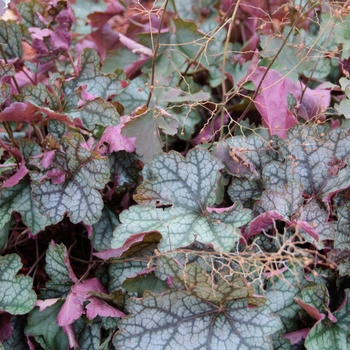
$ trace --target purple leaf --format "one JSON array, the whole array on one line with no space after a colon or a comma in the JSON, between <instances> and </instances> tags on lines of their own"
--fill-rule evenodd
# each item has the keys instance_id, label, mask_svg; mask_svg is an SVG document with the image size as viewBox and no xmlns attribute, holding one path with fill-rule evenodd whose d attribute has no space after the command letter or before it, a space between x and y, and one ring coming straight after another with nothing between
<instances>
[{"instance_id":1,"label":"purple leaf","mask_svg":"<svg viewBox=\"0 0 350 350\"><path fill-rule=\"evenodd\" d=\"M61 298L51 298L53 299L40 300L36 300L35 305L35 306L39 307L39 308L41 312L45 310L48 307L56 303Z\"/></svg>"},{"instance_id":2,"label":"purple leaf","mask_svg":"<svg viewBox=\"0 0 350 350\"><path fill-rule=\"evenodd\" d=\"M323 84L319 85L316 89L313 90L307 87L301 82L301 87L303 91L305 89L305 91L298 111L299 116L306 120L306 121L311 120L317 120L324 121L326 117L325 117L324 113L330 104L331 98L331 91L322 88Z\"/></svg>"},{"instance_id":3,"label":"purple leaf","mask_svg":"<svg viewBox=\"0 0 350 350\"><path fill-rule=\"evenodd\" d=\"M37 112L39 112L39 108L35 106L30 103L14 102L10 106L5 108L0 114L0 121L19 122L39 122L42 118L42 114Z\"/></svg>"},{"instance_id":4,"label":"purple leaf","mask_svg":"<svg viewBox=\"0 0 350 350\"><path fill-rule=\"evenodd\" d=\"M86 314L89 319L92 319L98 315L105 317L109 316L114 317L123 317L124 313L110 306L99 299L89 294L89 292L98 292L107 294L107 292L101 283L96 277L76 284L71 287L71 291L68 295L57 317L57 321L60 326L66 326L71 324L81 316L85 311L83 305L85 301L90 301L86 308Z\"/></svg>"},{"instance_id":5,"label":"purple leaf","mask_svg":"<svg viewBox=\"0 0 350 350\"><path fill-rule=\"evenodd\" d=\"M23 157L19 168L17 172L3 183L3 184L0 188L2 189L8 187L12 187L18 184L18 182L30 171L26 168L24 159Z\"/></svg>"},{"instance_id":6,"label":"purple leaf","mask_svg":"<svg viewBox=\"0 0 350 350\"><path fill-rule=\"evenodd\" d=\"M248 229L248 234L247 239L255 235L260 233L264 230L266 230L270 229L273 224L276 220L280 220L285 221L284 217L278 213L274 211L270 211L261 214L253 220L251 222Z\"/></svg>"},{"instance_id":7,"label":"purple leaf","mask_svg":"<svg viewBox=\"0 0 350 350\"><path fill-rule=\"evenodd\" d=\"M324 319L326 317L325 314L319 312L316 307L302 301L302 300L295 298L294 299L296 302L298 304L313 318L318 321L320 321Z\"/></svg>"},{"instance_id":8,"label":"purple leaf","mask_svg":"<svg viewBox=\"0 0 350 350\"><path fill-rule=\"evenodd\" d=\"M144 237L149 233L146 232L132 235L127 239L122 247L115 249L110 249L105 251L94 253L92 254L99 258L104 260L108 260L110 258L118 258L126 251L135 243L142 242L144 238Z\"/></svg>"},{"instance_id":9,"label":"purple leaf","mask_svg":"<svg viewBox=\"0 0 350 350\"><path fill-rule=\"evenodd\" d=\"M277 70L269 70L262 83L261 87L261 91L256 98L254 102L257 109L263 118L263 122L267 125L271 135L276 135L284 139L286 136L288 130L298 122L292 113L288 108L288 97L291 93L298 102L300 100L301 92L299 88L288 78L284 78ZM254 84L255 88L257 88L263 76L266 71L266 67L258 67L253 73L250 78Z\"/></svg>"},{"instance_id":10,"label":"purple leaf","mask_svg":"<svg viewBox=\"0 0 350 350\"><path fill-rule=\"evenodd\" d=\"M84 299L78 296L74 293L70 292L67 297L65 302L62 307L57 317L57 322L59 326L66 326L73 323L76 320L81 317L82 314L84 313L83 306Z\"/></svg>"},{"instance_id":11,"label":"purple leaf","mask_svg":"<svg viewBox=\"0 0 350 350\"><path fill-rule=\"evenodd\" d=\"M62 327L63 330L66 335L67 335L70 348L72 349L76 349L80 350L81 348L78 341L73 324L72 324Z\"/></svg>"},{"instance_id":12,"label":"purple leaf","mask_svg":"<svg viewBox=\"0 0 350 350\"><path fill-rule=\"evenodd\" d=\"M282 335L282 337L289 340L292 346L293 345L298 343L301 341L306 338L310 330L310 328L306 328L299 330Z\"/></svg>"},{"instance_id":13,"label":"purple leaf","mask_svg":"<svg viewBox=\"0 0 350 350\"><path fill-rule=\"evenodd\" d=\"M109 152L117 152L123 150L127 152L131 152L135 151L135 143L136 137L127 137L122 135L121 131L125 124L131 120L129 116L122 116L120 122L117 126L108 126L105 130L96 148L98 149L106 141L109 145Z\"/></svg>"},{"instance_id":14,"label":"purple leaf","mask_svg":"<svg viewBox=\"0 0 350 350\"><path fill-rule=\"evenodd\" d=\"M0 314L0 322L1 326L0 331L0 342L3 342L11 337L12 334L14 329L12 324L11 323L11 319L12 317L13 316L8 313L2 313L4 314Z\"/></svg>"},{"instance_id":15,"label":"purple leaf","mask_svg":"<svg viewBox=\"0 0 350 350\"><path fill-rule=\"evenodd\" d=\"M104 12L95 12L91 14L90 13L87 17L90 21L90 25L93 27L100 27L105 24L108 20L115 16L115 15L122 14L125 10L124 6L121 5L119 1L115 0L112 0L109 4Z\"/></svg>"},{"instance_id":16,"label":"purple leaf","mask_svg":"<svg viewBox=\"0 0 350 350\"><path fill-rule=\"evenodd\" d=\"M25 163L25 161L23 156L17 148L7 146L0 138L0 145L16 158L21 160L20 166L17 172L4 182L0 188L12 187L18 184L18 182L30 171L26 168Z\"/></svg>"}]
</instances>

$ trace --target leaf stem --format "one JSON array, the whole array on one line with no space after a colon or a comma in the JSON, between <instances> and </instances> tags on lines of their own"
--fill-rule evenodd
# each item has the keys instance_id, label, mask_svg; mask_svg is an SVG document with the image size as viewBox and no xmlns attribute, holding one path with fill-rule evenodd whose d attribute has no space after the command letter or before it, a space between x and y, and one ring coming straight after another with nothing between
<instances>
[{"instance_id":1,"label":"leaf stem","mask_svg":"<svg viewBox=\"0 0 350 350\"><path fill-rule=\"evenodd\" d=\"M240 3L241 0L237 0L234 10L231 17L229 21L229 26L225 42L222 65L221 73L222 77L222 96L223 102L222 100L223 105L225 103L226 95L226 80L225 76L226 66L226 62L228 47L234 22ZM223 129L224 125L225 109L221 108L220 129L220 137L221 139L224 135L223 136L224 131Z\"/></svg>"},{"instance_id":2,"label":"leaf stem","mask_svg":"<svg viewBox=\"0 0 350 350\"><path fill-rule=\"evenodd\" d=\"M160 22L158 28L157 39L152 58L152 69L150 86L150 91L148 97L147 104L146 102L146 107L148 107L150 103L153 92L154 83L155 77L155 68L157 57L157 55L160 45L161 28L162 28L164 20L166 9L169 0L165 0L164 6ZM152 35L152 28L151 30L151 37Z\"/></svg>"}]
</instances>

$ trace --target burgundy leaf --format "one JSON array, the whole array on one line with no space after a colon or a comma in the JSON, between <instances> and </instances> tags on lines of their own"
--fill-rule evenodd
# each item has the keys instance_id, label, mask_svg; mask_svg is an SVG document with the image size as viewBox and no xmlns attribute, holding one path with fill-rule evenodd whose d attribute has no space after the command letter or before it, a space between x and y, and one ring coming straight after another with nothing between
<instances>
[{"instance_id":1,"label":"burgundy leaf","mask_svg":"<svg viewBox=\"0 0 350 350\"><path fill-rule=\"evenodd\" d=\"M83 305L84 299L72 292L70 292L67 297L57 317L57 322L59 326L66 326L73 323L76 320L81 317L81 316L84 312Z\"/></svg>"},{"instance_id":2,"label":"burgundy leaf","mask_svg":"<svg viewBox=\"0 0 350 350\"><path fill-rule=\"evenodd\" d=\"M71 325L63 326L62 328L65 334L67 335L70 348L72 349L76 349L80 350L81 348L77 339L74 327L74 324L69 324Z\"/></svg>"},{"instance_id":3,"label":"burgundy leaf","mask_svg":"<svg viewBox=\"0 0 350 350\"><path fill-rule=\"evenodd\" d=\"M310 330L310 328L306 328L299 330L282 335L282 337L289 340L292 346L293 345L298 343L301 341L306 338Z\"/></svg>"},{"instance_id":4,"label":"burgundy leaf","mask_svg":"<svg viewBox=\"0 0 350 350\"><path fill-rule=\"evenodd\" d=\"M316 119L322 121L324 121L326 117L325 117L324 113L330 104L331 98L331 91L322 88L323 84L319 85L317 88L312 90L308 87L305 88L305 86L301 81L301 86L302 90L306 89L305 90L298 112L299 116L306 120L306 121Z\"/></svg>"},{"instance_id":5,"label":"burgundy leaf","mask_svg":"<svg viewBox=\"0 0 350 350\"><path fill-rule=\"evenodd\" d=\"M123 317L124 313L112 307L95 297L90 295L90 292L98 292L107 294L106 290L97 278L93 278L76 284L71 287L71 291L68 295L57 317L57 321L60 326L66 326L73 323L76 320L85 312L83 305L85 301L90 301L86 308L86 314L89 319L92 319L98 315L106 317L108 316L115 317Z\"/></svg>"},{"instance_id":6,"label":"burgundy leaf","mask_svg":"<svg viewBox=\"0 0 350 350\"><path fill-rule=\"evenodd\" d=\"M95 12L91 14L89 14L87 18L90 20L90 25L93 27L100 27L103 25L110 19L114 16L120 14L122 14L125 10L124 6L121 5L119 1L115 0L112 0L109 4L104 12Z\"/></svg>"},{"instance_id":7,"label":"burgundy leaf","mask_svg":"<svg viewBox=\"0 0 350 350\"><path fill-rule=\"evenodd\" d=\"M4 314L0 314L0 323L1 327L0 328L0 342L3 342L11 337L12 334L14 329L12 323L11 325L11 321L12 315L11 315L7 313L2 313Z\"/></svg>"},{"instance_id":8,"label":"burgundy leaf","mask_svg":"<svg viewBox=\"0 0 350 350\"><path fill-rule=\"evenodd\" d=\"M324 319L326 317L325 314L319 312L316 308L311 305L307 303L305 303L301 300L296 298L293 299L313 318L318 321L320 321Z\"/></svg>"},{"instance_id":9,"label":"burgundy leaf","mask_svg":"<svg viewBox=\"0 0 350 350\"><path fill-rule=\"evenodd\" d=\"M8 146L0 139L0 145L5 149L12 155L18 159L21 159L21 162L18 171L8 179L4 182L0 188L12 187L18 184L18 182L30 171L26 168L25 163L25 161L23 156L18 149Z\"/></svg>"},{"instance_id":10,"label":"burgundy leaf","mask_svg":"<svg viewBox=\"0 0 350 350\"><path fill-rule=\"evenodd\" d=\"M39 112L39 108L33 105L28 102L26 103L19 102L15 102L11 104L11 105L0 112L0 121L17 122L38 122L42 119L42 115Z\"/></svg>"},{"instance_id":11,"label":"burgundy leaf","mask_svg":"<svg viewBox=\"0 0 350 350\"><path fill-rule=\"evenodd\" d=\"M293 95L297 102L300 100L301 92L299 88L288 78L284 78L277 70L269 70L262 83L260 88L261 90L254 102L256 107L263 119L264 124L266 124L269 130L271 135L276 135L281 138L285 138L288 130L298 122L292 113L288 108L288 100L289 94ZM250 78L256 89L266 71L266 67L259 67L251 74Z\"/></svg>"},{"instance_id":12,"label":"burgundy leaf","mask_svg":"<svg viewBox=\"0 0 350 350\"><path fill-rule=\"evenodd\" d=\"M303 221L294 221L293 223L298 227L305 231L307 233L311 236L317 241L318 241L319 237L318 232L316 229L307 222Z\"/></svg>"},{"instance_id":13,"label":"burgundy leaf","mask_svg":"<svg viewBox=\"0 0 350 350\"><path fill-rule=\"evenodd\" d=\"M106 141L109 145L109 152L115 152L123 150L127 152L131 152L135 151L135 137L127 137L122 135L121 131L125 124L126 123L131 120L129 116L124 116L120 118L120 123L116 126L108 126L105 130L96 148L97 150Z\"/></svg>"},{"instance_id":14,"label":"burgundy leaf","mask_svg":"<svg viewBox=\"0 0 350 350\"><path fill-rule=\"evenodd\" d=\"M110 258L118 258L125 252L135 243L142 242L144 238L148 233L144 233L134 234L127 239L122 247L115 249L111 249L104 251L93 253L96 257L101 258L99 259L107 260Z\"/></svg>"},{"instance_id":15,"label":"burgundy leaf","mask_svg":"<svg viewBox=\"0 0 350 350\"><path fill-rule=\"evenodd\" d=\"M267 230L271 228L273 224L276 220L280 220L285 221L284 217L278 213L274 211L270 211L261 214L252 221L251 222L248 229L248 234L246 238L247 239L251 238L250 237L260 233L264 230Z\"/></svg>"},{"instance_id":16,"label":"burgundy leaf","mask_svg":"<svg viewBox=\"0 0 350 350\"><path fill-rule=\"evenodd\" d=\"M39 308L41 312L45 310L48 307L56 303L61 298L54 298L50 299L42 300L37 299L35 303L35 306L39 307Z\"/></svg>"}]
</instances>

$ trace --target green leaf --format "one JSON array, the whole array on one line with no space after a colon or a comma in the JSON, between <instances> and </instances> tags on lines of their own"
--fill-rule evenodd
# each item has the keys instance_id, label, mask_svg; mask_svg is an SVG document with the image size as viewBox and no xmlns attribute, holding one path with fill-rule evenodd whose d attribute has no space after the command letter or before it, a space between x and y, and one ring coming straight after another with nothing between
<instances>
[{"instance_id":1,"label":"green leaf","mask_svg":"<svg viewBox=\"0 0 350 350\"><path fill-rule=\"evenodd\" d=\"M72 134L67 137L62 137L61 144L64 152L56 152L51 168L42 171L44 175L50 174L50 171L55 171L59 173L59 178L64 177L61 181L47 179L43 181L40 173L31 172L31 177L33 181L33 196L39 203L41 212L49 217L52 221L56 223L62 220L64 215L67 213L73 223L83 222L88 225L92 225L99 220L103 206L103 201L101 195L98 190L103 189L105 185L109 180L109 173L108 160L102 157L97 153L89 151L81 146L84 141L83 137L79 134Z\"/></svg>"},{"instance_id":2,"label":"green leaf","mask_svg":"<svg viewBox=\"0 0 350 350\"><path fill-rule=\"evenodd\" d=\"M0 193L1 197L0 208L0 226L4 226L10 219L11 213L15 211L19 212L21 214L23 223L27 226L32 234L36 234L46 228L44 227L51 225L52 223L50 219L39 211L39 203L33 199L31 195L31 187L29 181L25 180L22 180L15 186L2 189Z\"/></svg>"},{"instance_id":3,"label":"green leaf","mask_svg":"<svg viewBox=\"0 0 350 350\"><path fill-rule=\"evenodd\" d=\"M186 54L189 59L193 59L196 55L199 50L201 50L202 46L206 43L207 39L198 30L197 25L193 22L185 21L180 18L172 18L173 21L176 28L176 33L172 35L175 36L173 44L177 44L179 50ZM204 54L197 60L205 67L210 67L210 64L213 62L214 58L210 50L206 49Z\"/></svg>"},{"instance_id":4,"label":"green leaf","mask_svg":"<svg viewBox=\"0 0 350 350\"><path fill-rule=\"evenodd\" d=\"M161 97L159 98L159 102L177 103L184 102L197 102L209 100L211 96L209 93L202 91L197 92L193 93L187 93L180 89L171 89Z\"/></svg>"},{"instance_id":5,"label":"green leaf","mask_svg":"<svg viewBox=\"0 0 350 350\"><path fill-rule=\"evenodd\" d=\"M137 61L140 57L140 56L130 51L129 49L123 47L121 48L109 51L107 58L104 61L101 70L104 73L113 73L116 69L120 69L124 70L126 67L132 63ZM136 77L132 82L137 79Z\"/></svg>"},{"instance_id":6,"label":"green leaf","mask_svg":"<svg viewBox=\"0 0 350 350\"><path fill-rule=\"evenodd\" d=\"M59 97L63 93L62 91L54 92L49 92L46 86L40 83L36 86L30 85L25 86L22 93L25 101L28 101L36 106L45 113L52 117L60 120L64 120L66 114L72 122L75 119L80 119L84 127L91 131L96 125L108 126L109 125L118 125L120 118L119 114L114 106L100 97L86 101L84 105L79 108L77 107L79 100L79 91L73 91L76 83L75 81L70 81L64 85L64 98L63 100Z\"/></svg>"},{"instance_id":7,"label":"green leaf","mask_svg":"<svg viewBox=\"0 0 350 350\"><path fill-rule=\"evenodd\" d=\"M233 202L238 201L242 202L243 206L247 208L252 208L254 203L261 197L262 192L262 188L261 184L257 181L237 178L233 178L231 183L228 188L227 192Z\"/></svg>"},{"instance_id":8,"label":"green leaf","mask_svg":"<svg viewBox=\"0 0 350 350\"><path fill-rule=\"evenodd\" d=\"M16 273L23 267L20 258L17 254L8 254L10 255L0 256L0 309L15 315L28 313L29 311L33 309L36 299L36 293L31 289L33 283L32 278L21 275L16 276Z\"/></svg>"},{"instance_id":9,"label":"green leaf","mask_svg":"<svg viewBox=\"0 0 350 350\"><path fill-rule=\"evenodd\" d=\"M338 113L339 113L345 116L345 118L349 119L350 117L350 100L347 98L343 98L339 104L336 103L334 106Z\"/></svg>"},{"instance_id":10,"label":"green leaf","mask_svg":"<svg viewBox=\"0 0 350 350\"><path fill-rule=\"evenodd\" d=\"M148 273L138 274L137 276L126 278L122 285L125 290L131 293L136 293L141 298L146 290L150 291L154 293L159 294L163 292L169 288L166 282L161 280L156 276L154 272L150 272L152 273Z\"/></svg>"},{"instance_id":11,"label":"green leaf","mask_svg":"<svg viewBox=\"0 0 350 350\"><path fill-rule=\"evenodd\" d=\"M58 326L56 319L59 312L64 302L63 300L58 300L53 305L46 307L42 312L36 307L29 313L28 318L28 323L25 329L26 335L34 336L37 341L46 349L64 350L68 348L68 338L60 326Z\"/></svg>"},{"instance_id":12,"label":"green leaf","mask_svg":"<svg viewBox=\"0 0 350 350\"><path fill-rule=\"evenodd\" d=\"M80 318L74 323L74 327L76 334L78 342L82 349L99 349L101 334L101 326L100 322L94 322L91 324L87 324Z\"/></svg>"},{"instance_id":13,"label":"green leaf","mask_svg":"<svg viewBox=\"0 0 350 350\"><path fill-rule=\"evenodd\" d=\"M344 350L350 350L350 345L348 341L349 335L350 311L350 307L349 296L350 290L346 288L345 292L346 298L346 302L344 306L338 311L334 312L334 316L337 321L333 322L327 318L315 324L310 331L305 341L305 347L309 350L329 349Z\"/></svg>"},{"instance_id":14,"label":"green leaf","mask_svg":"<svg viewBox=\"0 0 350 350\"><path fill-rule=\"evenodd\" d=\"M127 278L134 277L137 273L141 271L147 267L147 263L142 261L130 261L132 262L119 263L111 264L108 271L109 277L109 285L108 290L110 293L120 289L125 290L121 287L123 283Z\"/></svg>"},{"instance_id":15,"label":"green leaf","mask_svg":"<svg viewBox=\"0 0 350 350\"><path fill-rule=\"evenodd\" d=\"M56 140L60 142L63 136L65 136L68 130L67 126L63 123L58 121L59 120L52 119L48 121L48 131Z\"/></svg>"},{"instance_id":16,"label":"green leaf","mask_svg":"<svg viewBox=\"0 0 350 350\"><path fill-rule=\"evenodd\" d=\"M157 265L156 274L160 279L166 280L171 276L173 285L180 288L184 287L197 297L205 300L220 303L224 301L229 301L241 299L248 299L249 305L263 305L265 301L262 297L258 302L253 297L256 291L252 286L245 282L239 273L235 274L227 268L221 267L220 272L212 268L204 267L197 263L186 263L184 266L177 261L177 258L171 259L165 256L161 256L158 260Z\"/></svg>"},{"instance_id":17,"label":"green leaf","mask_svg":"<svg viewBox=\"0 0 350 350\"><path fill-rule=\"evenodd\" d=\"M230 147L231 151L231 157L238 159L235 161L243 164L247 167L249 167L250 173L249 175L238 171L233 175L240 177L244 176L250 178L260 178L262 171L267 164L273 159L271 155L272 151L272 145L269 140L265 139L261 136L254 133L248 136L239 136L233 137L228 139L227 142Z\"/></svg>"},{"instance_id":18,"label":"green leaf","mask_svg":"<svg viewBox=\"0 0 350 350\"><path fill-rule=\"evenodd\" d=\"M348 14L345 19L342 19L341 22L334 26L334 30L333 34L335 39L338 44L342 44L341 57L342 60L345 60L349 58L350 54L349 34L350 26L350 15Z\"/></svg>"},{"instance_id":19,"label":"green leaf","mask_svg":"<svg viewBox=\"0 0 350 350\"><path fill-rule=\"evenodd\" d=\"M120 120L119 114L114 106L110 103L105 101L101 98L97 98L93 100L87 102L80 108L78 110L67 113L71 120L78 118L81 120L85 128L91 130L97 125L107 126L110 125L117 125Z\"/></svg>"},{"instance_id":20,"label":"green leaf","mask_svg":"<svg viewBox=\"0 0 350 350\"><path fill-rule=\"evenodd\" d=\"M98 251L106 250L111 248L111 240L113 236L113 232L116 227L120 223L118 217L115 212L105 205L102 211L102 215L98 222L92 225L92 234L90 238L92 244L94 248Z\"/></svg>"},{"instance_id":21,"label":"green leaf","mask_svg":"<svg viewBox=\"0 0 350 350\"><path fill-rule=\"evenodd\" d=\"M65 297L70 291L73 284L74 276L71 271L66 247L62 244L58 245L53 244L49 244L48 250L46 254L46 261L45 270L51 280L46 283L46 289L42 290L41 294L41 298L47 299L50 298L56 298Z\"/></svg>"},{"instance_id":22,"label":"green leaf","mask_svg":"<svg viewBox=\"0 0 350 350\"><path fill-rule=\"evenodd\" d=\"M34 27L38 27L40 28L44 27L44 23L40 20L38 14L45 14L46 4L40 2L36 0L32 0L29 2L21 2L16 6L19 13L21 17L21 25L25 27L25 28Z\"/></svg>"},{"instance_id":23,"label":"green leaf","mask_svg":"<svg viewBox=\"0 0 350 350\"><path fill-rule=\"evenodd\" d=\"M195 131L195 126L201 121L201 117L198 111L188 106L174 106L174 108L169 111L174 118L178 121L178 129L180 130L177 135L180 139L185 140L190 140Z\"/></svg>"},{"instance_id":24,"label":"green leaf","mask_svg":"<svg viewBox=\"0 0 350 350\"><path fill-rule=\"evenodd\" d=\"M260 44L263 49L262 53L262 57L272 59L278 54L271 68L276 70L280 72L284 76L288 76L295 84L297 81L300 73L312 69L315 63L305 60L305 55L300 53L300 44L292 44L284 43L284 38L270 35L261 35L260 38ZM281 49L280 53L278 51Z\"/></svg>"},{"instance_id":25,"label":"green leaf","mask_svg":"<svg viewBox=\"0 0 350 350\"><path fill-rule=\"evenodd\" d=\"M286 160L284 164L272 162L266 165L263 172L263 177L267 188L280 186L290 180L295 180L304 185L304 192L309 195L313 195L324 201L329 201L329 196L346 188L350 185L350 168L345 166L345 162L350 153L349 147L347 146L350 140L347 130L340 128L332 129L326 133L320 133L316 126L303 126L301 130L298 125L289 131L287 135L287 141L282 149L282 152Z\"/></svg>"},{"instance_id":26,"label":"green leaf","mask_svg":"<svg viewBox=\"0 0 350 350\"><path fill-rule=\"evenodd\" d=\"M50 112L60 110L61 106L61 102L60 101L59 96L57 96L55 92L50 92L44 84L40 83L36 85L28 85L23 88L22 93L24 101L28 101L37 107Z\"/></svg>"},{"instance_id":27,"label":"green leaf","mask_svg":"<svg viewBox=\"0 0 350 350\"><path fill-rule=\"evenodd\" d=\"M132 299L129 305L130 315L122 319L119 325L119 330L114 339L115 348L126 349L154 349L154 344L163 349L168 348L178 349L179 348L192 350L197 349L273 349L270 335L277 331L281 326L279 319L273 315L268 307L248 308L246 299L219 305L199 299L188 291L167 291L158 296L146 291L143 299Z\"/></svg>"},{"instance_id":28,"label":"green leaf","mask_svg":"<svg viewBox=\"0 0 350 350\"><path fill-rule=\"evenodd\" d=\"M123 90L122 82L126 83L126 79L125 75L122 70L118 70L113 73L105 74L100 71L100 60L96 51L89 48L83 50L81 57L81 70L78 77L72 81L74 86L73 90L79 86L87 85L86 91L97 97L101 97L105 99L110 96L117 95ZM69 81L67 86L71 86Z\"/></svg>"},{"instance_id":29,"label":"green leaf","mask_svg":"<svg viewBox=\"0 0 350 350\"><path fill-rule=\"evenodd\" d=\"M322 208L314 198L301 208L299 213L296 218L297 221L302 221L306 222L316 230L318 234L319 238L318 242L314 242L310 235L304 232L304 230L300 229L300 233L306 240L314 243L318 249L324 248L323 241L328 240L335 240L338 235L334 230L334 226L332 222L328 222L329 218L327 211Z\"/></svg>"},{"instance_id":30,"label":"green leaf","mask_svg":"<svg viewBox=\"0 0 350 350\"><path fill-rule=\"evenodd\" d=\"M256 202L254 208L257 212L262 213L270 211L275 211L282 215L288 220L299 208L303 204L304 200L303 195L303 186L299 182L295 181L290 181L282 188L277 191L271 190L264 191L259 202Z\"/></svg>"},{"instance_id":31,"label":"green leaf","mask_svg":"<svg viewBox=\"0 0 350 350\"><path fill-rule=\"evenodd\" d=\"M122 186L126 184L130 184L130 185L134 184L138 181L140 174L139 158L133 153L129 153L125 151L121 151L117 152L113 152L109 158L110 164L110 173L116 175L118 179L118 185Z\"/></svg>"},{"instance_id":32,"label":"green leaf","mask_svg":"<svg viewBox=\"0 0 350 350\"><path fill-rule=\"evenodd\" d=\"M245 225L251 218L250 210L242 208L241 204L237 203L230 208L210 208L215 202L215 193L220 175L219 170L223 167L220 161L212 156L208 151L200 149L192 149L184 159L178 152L170 152L155 157L149 168L153 178L140 185L134 198L140 205L173 205L169 208L161 209L150 206L133 206L121 213L120 220L122 224L117 227L114 233L114 238L112 242L112 247L116 248L123 245L124 241L132 234L143 232L159 231L163 237L158 250L164 251L188 245L197 237L200 242L211 243L216 247L226 250L230 250L240 237L235 228Z\"/></svg>"},{"instance_id":33,"label":"green leaf","mask_svg":"<svg viewBox=\"0 0 350 350\"><path fill-rule=\"evenodd\" d=\"M196 148L189 151L185 158L178 153L174 151L167 153L163 153L155 157L149 168L152 175L152 180L144 181L137 189L137 194L133 197L139 204L144 205L156 204L159 205L177 205L201 212L205 211L206 207L214 204L214 198L213 194L216 189L217 183L220 176L219 170L224 167L219 160L215 158L206 150Z\"/></svg>"},{"instance_id":34,"label":"green leaf","mask_svg":"<svg viewBox=\"0 0 350 350\"><path fill-rule=\"evenodd\" d=\"M13 327L13 333L12 333L10 338L3 342L3 345L5 350L26 350L28 349L28 345L27 340L24 334L24 328L26 324L26 318L19 316L15 316L11 319L11 323Z\"/></svg>"},{"instance_id":35,"label":"green leaf","mask_svg":"<svg viewBox=\"0 0 350 350\"><path fill-rule=\"evenodd\" d=\"M299 305L303 307L310 315L318 321L320 316L325 317L325 315L329 310L328 306L330 301L329 294L327 287L323 284L314 284L316 285L309 286L305 288L301 291L301 298L295 298ZM314 315L312 312L314 308L316 312ZM312 308L308 308L309 305ZM306 305L306 308L303 306Z\"/></svg>"},{"instance_id":36,"label":"green leaf","mask_svg":"<svg viewBox=\"0 0 350 350\"><path fill-rule=\"evenodd\" d=\"M18 24L10 20L6 21L0 19L0 43L2 44L6 57L2 59L14 59L18 58L21 59L23 54L22 47L22 35Z\"/></svg>"},{"instance_id":37,"label":"green leaf","mask_svg":"<svg viewBox=\"0 0 350 350\"><path fill-rule=\"evenodd\" d=\"M350 236L349 232L350 216L350 202L346 202L344 206L338 207L337 213L338 219L338 221L336 225L336 233L334 247L337 248L344 250L345 249L350 249Z\"/></svg>"},{"instance_id":38,"label":"green leaf","mask_svg":"<svg viewBox=\"0 0 350 350\"><path fill-rule=\"evenodd\" d=\"M269 281L266 291L267 304L273 312L277 314L281 319L285 333L298 329L298 312L302 309L294 300L295 297L299 296L303 286L307 283L302 273L302 269L297 267L296 268L288 269L284 272L282 276L276 276Z\"/></svg>"},{"instance_id":39,"label":"green leaf","mask_svg":"<svg viewBox=\"0 0 350 350\"><path fill-rule=\"evenodd\" d=\"M125 109L125 115L129 115L137 108L145 104L148 98L149 90L145 88L145 84L148 82L144 75L141 75L132 80L128 86L119 94L117 98L113 98L113 102L115 100L120 101L123 105Z\"/></svg>"},{"instance_id":40,"label":"green leaf","mask_svg":"<svg viewBox=\"0 0 350 350\"><path fill-rule=\"evenodd\" d=\"M163 143L160 136L159 128L166 134L174 135L177 131L178 121L168 116L165 116L163 112L157 108L155 109L149 109L133 118L132 120L126 123L122 130L122 134L129 137L136 137L135 144L137 154L142 156L145 162L150 162L154 156L162 151Z\"/></svg>"},{"instance_id":41,"label":"green leaf","mask_svg":"<svg viewBox=\"0 0 350 350\"><path fill-rule=\"evenodd\" d=\"M14 225L15 221L16 220L12 217L10 220L1 227L0 228L0 250L2 250L6 248L8 240L8 238L11 226Z\"/></svg>"}]
</instances>

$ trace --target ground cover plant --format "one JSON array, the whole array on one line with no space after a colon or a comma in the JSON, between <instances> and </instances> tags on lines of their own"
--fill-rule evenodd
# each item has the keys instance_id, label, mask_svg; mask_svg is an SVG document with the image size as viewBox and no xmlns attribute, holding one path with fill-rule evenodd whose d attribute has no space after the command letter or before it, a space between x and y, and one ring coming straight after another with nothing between
<instances>
[{"instance_id":1,"label":"ground cover plant","mask_svg":"<svg viewBox=\"0 0 350 350\"><path fill-rule=\"evenodd\" d=\"M66 1L12 1L0 21L0 123L0 349L308 349L349 349L350 303L350 166L350 87L350 1L223 0L101 1L86 0Z\"/></svg>"}]
</instances>

